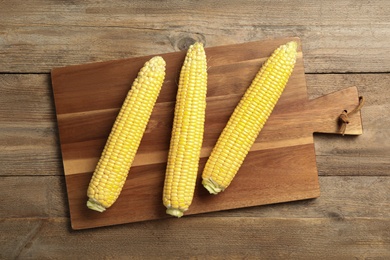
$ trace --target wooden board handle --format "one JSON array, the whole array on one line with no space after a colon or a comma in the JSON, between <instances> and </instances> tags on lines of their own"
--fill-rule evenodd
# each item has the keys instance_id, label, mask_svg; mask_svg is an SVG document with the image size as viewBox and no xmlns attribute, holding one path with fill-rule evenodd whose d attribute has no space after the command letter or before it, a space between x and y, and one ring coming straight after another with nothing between
<instances>
[{"instance_id":1,"label":"wooden board handle","mask_svg":"<svg viewBox=\"0 0 390 260\"><path fill-rule=\"evenodd\" d=\"M312 128L313 132L322 133L342 134L341 123L339 119L340 115L344 110L348 111L352 111L359 106L359 97L357 87L350 87L340 91L334 92L329 94L309 101L306 107L304 115L306 115L308 120L312 123ZM363 129L360 110L348 116L349 122L345 130L345 135L360 135L363 133Z\"/></svg>"}]
</instances>

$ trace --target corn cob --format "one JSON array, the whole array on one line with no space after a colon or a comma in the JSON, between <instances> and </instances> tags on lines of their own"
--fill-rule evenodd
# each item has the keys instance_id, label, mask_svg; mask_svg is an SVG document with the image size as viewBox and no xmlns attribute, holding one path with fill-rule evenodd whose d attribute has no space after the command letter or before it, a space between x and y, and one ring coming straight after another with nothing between
<instances>
[{"instance_id":1,"label":"corn cob","mask_svg":"<svg viewBox=\"0 0 390 260\"><path fill-rule=\"evenodd\" d=\"M123 187L132 163L149 120L153 108L162 86L165 76L165 62L162 57L156 56L146 62L133 83L121 108L113 126L98 163L89 184L87 194L89 198L87 205L90 209L102 212L111 206L117 199Z\"/></svg>"},{"instance_id":2,"label":"corn cob","mask_svg":"<svg viewBox=\"0 0 390 260\"><path fill-rule=\"evenodd\" d=\"M163 193L163 203L167 208L166 213L177 217L181 217L191 204L195 187L198 170L199 159L203 139L206 103L207 81L207 72L206 55L202 43L195 43L189 47L181 70L175 108L173 125L165 179Z\"/></svg>"},{"instance_id":3,"label":"corn cob","mask_svg":"<svg viewBox=\"0 0 390 260\"><path fill-rule=\"evenodd\" d=\"M295 65L297 52L297 43L293 41L277 48L269 59L265 63L259 71L231 116L227 124L223 130L205 166L202 176L202 185L212 194L216 194L222 191L228 187L241 166L250 149L273 109L285 87Z\"/></svg>"}]
</instances>

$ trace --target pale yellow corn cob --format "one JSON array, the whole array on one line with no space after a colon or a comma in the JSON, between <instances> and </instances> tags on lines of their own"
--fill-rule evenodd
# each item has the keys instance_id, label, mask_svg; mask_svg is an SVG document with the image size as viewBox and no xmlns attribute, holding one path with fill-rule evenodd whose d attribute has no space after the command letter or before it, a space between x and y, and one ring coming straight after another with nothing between
<instances>
[{"instance_id":1,"label":"pale yellow corn cob","mask_svg":"<svg viewBox=\"0 0 390 260\"><path fill-rule=\"evenodd\" d=\"M90 209L102 212L111 206L116 200L120 194L126 180L127 176L145 130L156 101L161 89L165 76L165 62L162 57L156 56L147 61L138 74L130 89L117 117L95 170L89 184L87 194L89 198L87 205Z\"/></svg>"},{"instance_id":2,"label":"pale yellow corn cob","mask_svg":"<svg viewBox=\"0 0 390 260\"><path fill-rule=\"evenodd\" d=\"M206 55L202 43L195 43L188 49L184 63L181 70L175 108L173 126L164 185L163 194L163 203L167 208L166 213L180 218L191 204L193 197L196 181L201 148L203 139L206 103L207 81L207 70Z\"/></svg>"},{"instance_id":3,"label":"pale yellow corn cob","mask_svg":"<svg viewBox=\"0 0 390 260\"><path fill-rule=\"evenodd\" d=\"M297 43L293 41L277 48L269 59L265 63L259 71L231 116L227 124L223 130L205 166L202 176L202 183L207 190L212 194L216 194L222 191L228 187L241 166L245 158L258 135L267 120L284 89L295 65L297 53Z\"/></svg>"}]
</instances>

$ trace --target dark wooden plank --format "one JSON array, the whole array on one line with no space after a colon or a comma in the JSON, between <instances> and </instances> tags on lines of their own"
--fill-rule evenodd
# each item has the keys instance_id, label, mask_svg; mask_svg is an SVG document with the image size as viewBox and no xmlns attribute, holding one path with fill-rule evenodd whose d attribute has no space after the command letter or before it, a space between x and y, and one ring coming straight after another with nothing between
<instances>
[{"instance_id":1,"label":"dark wooden plank","mask_svg":"<svg viewBox=\"0 0 390 260\"><path fill-rule=\"evenodd\" d=\"M390 218L300 218L296 219L282 218L240 217L191 217L182 219L173 219L130 224L122 226L77 232L69 231L69 221L65 219L2 219L0 223L0 257L4 259L24 258L54 259L67 257L73 259L84 258L92 259L115 258L181 259L185 258L216 259L247 258L266 259L390 259Z\"/></svg>"},{"instance_id":2,"label":"dark wooden plank","mask_svg":"<svg viewBox=\"0 0 390 260\"><path fill-rule=\"evenodd\" d=\"M156 3L155 1L117 1L113 2L79 1L74 2L62 1L40 0L27 1L0 1L0 56L0 72L48 72L54 67L98 61L102 61L176 51L184 48L195 40L203 41L209 46L215 46L260 40L276 37L299 36L303 41L307 72L390 72L389 48L387 43L390 35L388 24L388 12L390 3L384 0L351 2L346 0L320 2L314 0L280 1L252 1L248 2L230 1L220 4L208 0L201 3L190 1Z\"/></svg>"},{"instance_id":3,"label":"dark wooden plank","mask_svg":"<svg viewBox=\"0 0 390 260\"><path fill-rule=\"evenodd\" d=\"M0 100L0 160L1 164L0 171L0 176L13 175L44 175L63 174L62 166L59 160L61 158L58 140L56 118L50 83L50 77L47 75L28 75L4 74L0 76L0 87L1 91Z\"/></svg>"},{"instance_id":4,"label":"dark wooden plank","mask_svg":"<svg viewBox=\"0 0 390 260\"><path fill-rule=\"evenodd\" d=\"M324 176L319 178L321 194L319 198L315 199L255 207L216 213L210 213L206 216L234 216L238 217L242 216L263 217L286 218L290 217L295 218L321 218L325 217L334 218L363 218L380 217L387 218L390 214L390 195L388 191L390 180L389 176L381 177L371 177L359 176L355 177L343 176Z\"/></svg>"},{"instance_id":5,"label":"dark wooden plank","mask_svg":"<svg viewBox=\"0 0 390 260\"><path fill-rule=\"evenodd\" d=\"M0 176L0 198L2 198L2 202L0 204L0 218L35 218L58 217L69 217L69 213L66 192L65 181L63 176L8 176L6 177Z\"/></svg>"},{"instance_id":6,"label":"dark wooden plank","mask_svg":"<svg viewBox=\"0 0 390 260\"><path fill-rule=\"evenodd\" d=\"M54 122L55 118L54 103L53 101L50 77L48 75L26 74L0 74L0 87L1 91L0 100L0 109L1 107L0 120L2 126L7 123L14 125L19 125L47 127L56 127Z\"/></svg>"},{"instance_id":7,"label":"dark wooden plank","mask_svg":"<svg viewBox=\"0 0 390 260\"><path fill-rule=\"evenodd\" d=\"M34 240L38 237L42 226L42 220L36 218L18 219L10 219L0 218L0 259L17 259L24 250L26 250L26 247L31 246L28 241ZM34 255L29 256L34 258Z\"/></svg>"}]
</instances>

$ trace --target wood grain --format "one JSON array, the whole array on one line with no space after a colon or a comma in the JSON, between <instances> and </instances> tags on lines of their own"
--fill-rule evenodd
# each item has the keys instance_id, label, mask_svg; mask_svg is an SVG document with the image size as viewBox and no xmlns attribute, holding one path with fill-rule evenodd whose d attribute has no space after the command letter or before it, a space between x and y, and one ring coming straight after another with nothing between
<instances>
[{"instance_id":1,"label":"wood grain","mask_svg":"<svg viewBox=\"0 0 390 260\"><path fill-rule=\"evenodd\" d=\"M331 218L335 217L362 218L378 217L383 218L390 218L390 194L388 190L390 179L386 176L320 176L319 180L321 192L321 197L314 199L282 203L206 213L200 216L213 218L220 216L231 217L286 218ZM0 219L25 218L69 218L69 209L64 176L43 176L39 177L31 176L0 177L0 197L4 199L0 207ZM22 197L15 190L28 195Z\"/></svg>"},{"instance_id":2,"label":"wood grain","mask_svg":"<svg viewBox=\"0 0 390 260\"><path fill-rule=\"evenodd\" d=\"M48 72L54 67L111 60L183 50L194 40L202 40L208 47L224 44L234 44L277 37L298 36L305 42L306 71L312 73L349 72L390 72L389 48L387 44L390 33L388 29L388 12L390 5L387 1L359 1L353 4L347 0L319 3L315 0L275 1L251 1L243 3L239 1L227 1L223 4L218 4L214 1L167 1L157 3L153 1L134 1L98 2L90 0L79 2L41 0L23 1L0 1L0 39L3 49L0 53L0 72Z\"/></svg>"},{"instance_id":3,"label":"wood grain","mask_svg":"<svg viewBox=\"0 0 390 260\"><path fill-rule=\"evenodd\" d=\"M315 134L315 143L317 154L317 163L320 175L347 175L356 176L361 174L375 176L381 175L386 176L390 176L390 141L390 119L389 115L390 107L388 101L390 98L390 93L387 86L390 79L389 74L359 74L355 75L347 74L341 74L339 75L307 75L309 95L313 98L320 96L326 93L325 88L329 91L337 91L341 89L344 84L356 85L359 89L359 94L366 97L366 102L362 113L364 128L363 134L358 137L348 137L340 138L336 136L324 135Z\"/></svg>"},{"instance_id":4,"label":"wood grain","mask_svg":"<svg viewBox=\"0 0 390 260\"><path fill-rule=\"evenodd\" d=\"M160 95L133 165L130 176L126 182L120 198L108 212L103 214L94 214L85 208L86 189L119 107L139 69L151 56L53 69L52 77L63 159L73 228L77 229L139 221L166 217L161 202L162 188L171 129L177 79L185 52L174 53L162 54L168 65L166 81ZM193 204L187 214L191 214L317 197L319 194L312 133L317 131L331 133L339 133L338 117L344 109L351 110L356 107L358 94L356 88L349 88L308 102L302 56L300 52L297 64L286 88L271 117L253 146L236 180L241 185L230 185L229 191L212 199L207 198L204 191L196 191ZM278 46L291 40L300 41L297 37L210 48L206 48L208 59L208 90L205 131L201 159L200 172L205 161L234 108L263 62ZM348 126L347 134L362 134L359 111Z\"/></svg>"},{"instance_id":5,"label":"wood grain","mask_svg":"<svg viewBox=\"0 0 390 260\"><path fill-rule=\"evenodd\" d=\"M62 170L63 166L57 163L61 156L60 148L58 146L58 136L54 103L52 96L52 90L50 84L50 77L47 75L34 75L0 74L0 105L1 109L0 116L0 176L33 175L55 175L63 174Z\"/></svg>"},{"instance_id":6,"label":"wood grain","mask_svg":"<svg viewBox=\"0 0 390 260\"><path fill-rule=\"evenodd\" d=\"M295 219L281 218L234 217L192 217L178 220L172 219L134 223L121 227L104 228L79 232L70 232L66 240L61 236L68 227L69 223L68 219L10 219L0 222L0 229L6 227L13 231L11 236L5 236L4 231L0 235L0 240L5 242L7 251L0 251L0 257L25 258L32 256L39 258L62 258L66 250L66 257L73 258L81 255L85 258L117 258L180 259L184 258L219 259L228 258L284 259L288 258L301 259L386 259L390 257L390 220L381 218L362 218L358 219L342 218L299 218Z\"/></svg>"},{"instance_id":7,"label":"wood grain","mask_svg":"<svg viewBox=\"0 0 390 260\"><path fill-rule=\"evenodd\" d=\"M0 6L0 259L65 259L95 258L118 259L138 258L159 259L199 258L227 259L231 258L268 259L389 259L389 209L390 115L388 83L390 79L389 38L389 1L380 0L366 1L317 1L313 0L275 1L129 1L21 0L3 1ZM71 232L63 169L59 149L49 71L54 67L119 59L182 50L195 40L203 41L207 47L246 42L286 36L298 36L302 39L308 95L312 99L355 85L361 94L367 98L361 115L364 126L364 134L358 137L323 134L314 134L315 151L322 197L317 199L238 209L192 216L184 219L152 221L76 232Z\"/></svg>"},{"instance_id":8,"label":"wood grain","mask_svg":"<svg viewBox=\"0 0 390 260\"><path fill-rule=\"evenodd\" d=\"M60 217L69 217L69 213L66 192L65 180L64 176L37 176L32 175L28 176L0 176L0 197L2 198L2 202L0 205L0 219L9 218L37 218Z\"/></svg>"}]
</instances>

